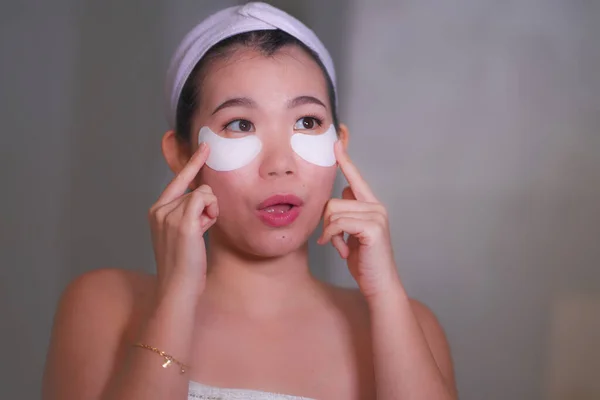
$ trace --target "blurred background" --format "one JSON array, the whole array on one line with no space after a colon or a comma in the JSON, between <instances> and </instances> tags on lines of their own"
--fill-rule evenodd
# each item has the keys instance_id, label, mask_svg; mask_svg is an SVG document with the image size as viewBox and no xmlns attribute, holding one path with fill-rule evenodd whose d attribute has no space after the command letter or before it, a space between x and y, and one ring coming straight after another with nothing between
<instances>
[{"instance_id":1,"label":"blurred background","mask_svg":"<svg viewBox=\"0 0 600 400\"><path fill-rule=\"evenodd\" d=\"M334 56L339 76L341 118L351 129L350 154L389 210L399 272L411 295L431 306L445 328L453 351L460 395L462 400L600 400L600 0L458 0L450 2L425 0L279 1L271 2L298 17L315 30ZM170 56L181 38L197 22L217 9L244 1L175 0L165 1L70 0L38 1L0 2L0 120L2 124L0 221L0 342L3 348L0 375L2 398L39 399L41 376L55 307L62 290L73 277L90 270L108 266L154 271L154 264L145 214L172 176L160 154L160 139L167 127L162 109L164 76ZM342 261L330 247L313 249L312 258L317 276L347 287L354 284Z\"/></svg>"}]
</instances>

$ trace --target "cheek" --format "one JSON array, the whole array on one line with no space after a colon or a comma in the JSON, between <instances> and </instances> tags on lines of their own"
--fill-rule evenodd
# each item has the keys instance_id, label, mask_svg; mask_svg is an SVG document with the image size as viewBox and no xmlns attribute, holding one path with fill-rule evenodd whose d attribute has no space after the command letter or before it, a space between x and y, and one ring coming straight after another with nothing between
<instances>
[{"instance_id":1,"label":"cheek","mask_svg":"<svg viewBox=\"0 0 600 400\"><path fill-rule=\"evenodd\" d=\"M210 186L215 194L224 193L234 191L239 191L242 187L244 180L236 171L222 172L215 171L210 169L205 169L201 175L201 180L203 184Z\"/></svg>"},{"instance_id":2,"label":"cheek","mask_svg":"<svg viewBox=\"0 0 600 400\"><path fill-rule=\"evenodd\" d=\"M239 203L241 193L245 194L251 190L253 181L252 177L256 176L256 171L252 171L249 167L238 170L223 172L216 171L209 168L204 168L199 175L200 183L210 186L213 192L218 197L219 207L222 210L230 208Z\"/></svg>"},{"instance_id":3,"label":"cheek","mask_svg":"<svg viewBox=\"0 0 600 400\"><path fill-rule=\"evenodd\" d=\"M336 172L337 168L335 167L315 167L311 169L308 175L311 180L317 181L321 184L329 183L332 186L336 176Z\"/></svg>"},{"instance_id":4,"label":"cheek","mask_svg":"<svg viewBox=\"0 0 600 400\"><path fill-rule=\"evenodd\" d=\"M331 197L331 193L335 181L337 168L337 166L329 167L307 166L303 172L304 179L303 180L313 196L320 198L327 198Z\"/></svg>"}]
</instances>

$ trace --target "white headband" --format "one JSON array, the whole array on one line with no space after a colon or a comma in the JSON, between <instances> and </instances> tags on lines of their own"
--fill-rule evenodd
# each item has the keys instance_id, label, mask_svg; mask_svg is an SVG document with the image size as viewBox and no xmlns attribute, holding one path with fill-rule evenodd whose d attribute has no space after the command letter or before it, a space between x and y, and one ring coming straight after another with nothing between
<instances>
[{"instance_id":1,"label":"white headband","mask_svg":"<svg viewBox=\"0 0 600 400\"><path fill-rule=\"evenodd\" d=\"M333 62L327 50L312 30L290 15L268 4L260 2L252 2L241 6L236 6L224 9L208 17L191 30L184 38L178 47L172 59L167 73L166 90L167 103L166 107L168 122L171 128L175 128L177 104L183 87L192 70L209 49L219 42L229 37L242 33L259 30L270 30L279 29L295 37L318 55L326 70L333 84L335 90L336 80Z\"/></svg>"}]
</instances>

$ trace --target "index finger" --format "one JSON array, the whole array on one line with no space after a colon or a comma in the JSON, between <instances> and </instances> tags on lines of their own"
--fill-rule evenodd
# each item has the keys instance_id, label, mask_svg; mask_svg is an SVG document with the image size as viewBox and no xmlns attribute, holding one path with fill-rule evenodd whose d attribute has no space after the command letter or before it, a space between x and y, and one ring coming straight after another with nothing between
<instances>
[{"instance_id":1,"label":"index finger","mask_svg":"<svg viewBox=\"0 0 600 400\"><path fill-rule=\"evenodd\" d=\"M341 170L348 182L352 191L354 194L357 200L368 202L378 202L378 201L367 183L360 174L356 166L351 161L341 142L337 141L334 146L335 155Z\"/></svg>"},{"instance_id":2,"label":"index finger","mask_svg":"<svg viewBox=\"0 0 600 400\"><path fill-rule=\"evenodd\" d=\"M158 204L167 204L184 194L189 185L196 176L207 160L209 153L208 144L202 143L181 171L177 175L167 186L157 201Z\"/></svg>"}]
</instances>

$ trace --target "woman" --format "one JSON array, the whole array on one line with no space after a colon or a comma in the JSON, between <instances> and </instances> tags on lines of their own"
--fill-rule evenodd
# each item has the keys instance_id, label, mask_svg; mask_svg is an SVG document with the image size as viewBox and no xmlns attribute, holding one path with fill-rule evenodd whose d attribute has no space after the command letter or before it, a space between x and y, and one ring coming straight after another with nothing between
<instances>
[{"instance_id":1,"label":"woman","mask_svg":"<svg viewBox=\"0 0 600 400\"><path fill-rule=\"evenodd\" d=\"M56 315L44 379L43 397L47 400L264 399L456 399L456 392L449 348L439 323L428 308L406 296L392 253L386 212L347 155L348 129L337 121L335 75L329 54L313 33L296 19L264 3L251 3L221 11L201 23L186 36L174 57L168 74L168 112L172 129L163 136L162 149L166 160L176 176L149 211L157 271L156 277L124 270L104 269L85 274L69 285L62 297ZM309 272L306 242L323 217L324 225L319 244L331 243L345 260L360 289L341 289L316 281ZM349 182L340 199L331 197L337 164ZM209 238L206 248L203 235L206 231Z\"/></svg>"}]
</instances>

